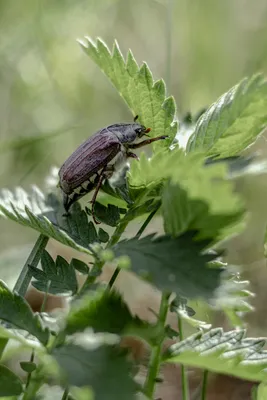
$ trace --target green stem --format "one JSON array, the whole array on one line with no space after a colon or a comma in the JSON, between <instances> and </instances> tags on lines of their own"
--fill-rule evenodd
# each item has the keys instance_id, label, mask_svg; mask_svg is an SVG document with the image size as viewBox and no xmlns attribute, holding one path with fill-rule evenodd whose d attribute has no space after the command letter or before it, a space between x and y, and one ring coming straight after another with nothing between
<instances>
[{"instance_id":1,"label":"green stem","mask_svg":"<svg viewBox=\"0 0 267 400\"><path fill-rule=\"evenodd\" d=\"M207 391L208 377L208 371L206 370L204 370L203 375L202 385L201 396L201 400L206 400Z\"/></svg>"},{"instance_id":2,"label":"green stem","mask_svg":"<svg viewBox=\"0 0 267 400\"><path fill-rule=\"evenodd\" d=\"M162 337L157 344L152 348L150 360L149 364L149 368L146 380L144 387L144 391L149 399L153 400L153 396L155 388L156 380L159 371L161 354L162 347L165 336L163 334ZM168 310L170 293L162 293L160 308L158 318L158 323L157 321L158 326L164 329L166 321Z\"/></svg>"},{"instance_id":3,"label":"green stem","mask_svg":"<svg viewBox=\"0 0 267 400\"><path fill-rule=\"evenodd\" d=\"M181 374L182 392L182 400L189 400L189 389L186 371L185 367L181 363ZM178 320L178 324L179 338L181 342L183 339L183 329L182 318L179 317Z\"/></svg>"},{"instance_id":4,"label":"green stem","mask_svg":"<svg viewBox=\"0 0 267 400\"><path fill-rule=\"evenodd\" d=\"M34 378L33 379L31 375L31 378L29 382L29 385L25 391L22 400L30 400L34 399L36 394L40 388L44 383L44 381L42 377L40 375L39 377L36 371L32 374L34 374Z\"/></svg>"},{"instance_id":5,"label":"green stem","mask_svg":"<svg viewBox=\"0 0 267 400\"><path fill-rule=\"evenodd\" d=\"M29 372L27 378L27 383L26 381L25 389L27 389L30 383L31 378L32 374L33 373ZM34 361L34 351L33 349L31 354L30 361L32 364Z\"/></svg>"},{"instance_id":6,"label":"green stem","mask_svg":"<svg viewBox=\"0 0 267 400\"><path fill-rule=\"evenodd\" d=\"M68 388L66 388L62 396L62 400L67 400L68 398L69 392Z\"/></svg>"},{"instance_id":7,"label":"green stem","mask_svg":"<svg viewBox=\"0 0 267 400\"><path fill-rule=\"evenodd\" d=\"M135 238L139 239L142 234L154 216L158 210L160 206L160 205L153 211L152 211L144 222L135 236ZM120 268L117 267L114 272L108 284L109 289L111 289L120 272Z\"/></svg>"},{"instance_id":8,"label":"green stem","mask_svg":"<svg viewBox=\"0 0 267 400\"><path fill-rule=\"evenodd\" d=\"M80 290L79 294L83 294L86 290L89 287L94 283L96 279L100 274L105 262L100 260L96 260L93 267L83 285ZM126 221L122 220L118 225L112 235L108 243L107 242L106 248L112 247L114 245L118 242L121 236L124 232L129 222L130 221L124 220Z\"/></svg>"},{"instance_id":9,"label":"green stem","mask_svg":"<svg viewBox=\"0 0 267 400\"><path fill-rule=\"evenodd\" d=\"M37 240L28 258L25 263L19 276L14 287L13 291L24 297L26 293L32 277L32 275L28 267L30 265L36 267L37 267L38 264L40 260L42 252L45 248L49 239L48 237L41 234Z\"/></svg>"},{"instance_id":10,"label":"green stem","mask_svg":"<svg viewBox=\"0 0 267 400\"><path fill-rule=\"evenodd\" d=\"M41 313L45 312L45 309L47 301L49 289L51 284L51 280L49 280L46 287L46 292L45 290L43 301L41 306L40 313Z\"/></svg>"}]
</instances>

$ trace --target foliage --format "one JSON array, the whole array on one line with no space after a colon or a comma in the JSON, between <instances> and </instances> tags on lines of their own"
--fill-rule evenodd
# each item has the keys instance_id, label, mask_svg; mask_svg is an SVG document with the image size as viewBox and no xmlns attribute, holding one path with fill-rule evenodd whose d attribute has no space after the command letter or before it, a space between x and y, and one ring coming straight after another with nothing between
<instances>
[{"instance_id":1,"label":"foliage","mask_svg":"<svg viewBox=\"0 0 267 400\"><path fill-rule=\"evenodd\" d=\"M234 270L226 263L221 241L239 233L245 224L246 212L245 203L235 190L235 176L245 176L254 166L254 175L266 173L266 164L240 157L240 153L253 143L266 125L266 82L259 76L245 79L224 95L206 111L201 114L190 128L193 132L185 152L179 146L176 138L178 123L174 98L166 96L165 84L162 79L155 82L146 62L139 68L130 50L125 61L116 42L111 52L102 40L97 39L95 44L87 37L81 44L85 52L105 74L124 100L134 115L138 115L141 123L152 128L151 134L155 136L166 134L168 139L154 144L150 158L143 153L126 168L117 182L104 181L99 200L95 205L94 213L103 226L97 227L93 221L91 208L74 203L69 216L64 215L61 194L51 185L44 193L35 186L28 192L21 188L0 191L0 216L30 228L41 234L23 268L13 292L1 281L0 286L0 316L1 394L5 396L18 396L23 393L24 399L42 398L45 385L52 391L51 382L65 390L62 398L127 399L136 399L137 394L153 400L160 367L163 362L174 363L195 367L257 381L266 381L267 358L263 340L259 338L245 338L242 315L252 310L249 300L252 294L247 288L247 283L238 278L240 266ZM128 268L161 292L162 298L159 310L152 310L157 321L152 324L132 314L122 295L112 288L121 268ZM127 336L146 342L151 353L145 385L138 385L136 378L139 366L131 363L128 351L122 349L121 342ZM199 319L188 303L192 299L201 300L207 309L212 305L223 310L236 329L224 333L221 328L211 329L211 324ZM91 257L94 262L89 265L75 257L69 262L59 255L54 261L45 249L48 239L53 239ZM20 360L21 369L28 374L26 383L4 365L11 355L29 349L33 352L30 360ZM24 299L25 290L33 277L32 285L45 295L41 312L34 314ZM46 315L43 311L48 293L69 298L67 309ZM142 235L154 216L160 217L165 234ZM135 237L120 240L129 224L137 218L143 222ZM108 261L116 267L109 282L101 285L97 280ZM179 333L170 327L166 322L169 311L177 318ZM183 321L187 322L197 333L186 339L183 334ZM162 353L165 338L180 340ZM85 283L79 288L76 271L84 275ZM16 342L17 348L10 352L7 345L9 340ZM263 397L264 387L259 387L258 398ZM190 123L189 119L181 126L181 131ZM184 373L182 387L186 386Z\"/></svg>"}]
</instances>

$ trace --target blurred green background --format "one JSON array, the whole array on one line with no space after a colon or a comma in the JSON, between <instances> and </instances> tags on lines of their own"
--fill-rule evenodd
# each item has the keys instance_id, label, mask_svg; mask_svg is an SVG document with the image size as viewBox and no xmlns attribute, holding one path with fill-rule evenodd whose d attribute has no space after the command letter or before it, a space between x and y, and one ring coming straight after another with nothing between
<instances>
[{"instance_id":1,"label":"blurred green background","mask_svg":"<svg viewBox=\"0 0 267 400\"><path fill-rule=\"evenodd\" d=\"M145 59L151 69L155 79L163 77L167 84L168 94L173 94L177 102L178 113L180 117L190 110L195 113L215 100L220 95L246 75L267 70L267 2L263 0L203 0L199 1L187 0L75 0L39 0L7 1L1 0L0 5L0 149L1 160L0 186L11 188L17 185L27 188L32 182L41 186L52 165L59 166L78 144L101 127L119 121L132 121L132 116L121 98L102 73L82 51L76 39L87 35L93 38L99 36L110 46L116 37L124 55L130 47L139 64ZM37 234L1 219L1 233L0 250L31 241Z\"/></svg>"}]
</instances>

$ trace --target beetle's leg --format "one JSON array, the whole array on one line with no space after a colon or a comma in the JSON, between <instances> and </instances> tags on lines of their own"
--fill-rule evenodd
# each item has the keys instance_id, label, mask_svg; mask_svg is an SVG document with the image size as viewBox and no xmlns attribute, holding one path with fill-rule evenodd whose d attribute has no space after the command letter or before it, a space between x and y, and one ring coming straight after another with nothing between
<instances>
[{"instance_id":1,"label":"beetle's leg","mask_svg":"<svg viewBox=\"0 0 267 400\"><path fill-rule=\"evenodd\" d=\"M105 172L106 167L105 166L102 170L98 180L97 185L94 192L92 199L90 202L92 204L92 208L91 210L93 219L96 224L100 224L100 222L96 220L95 216L94 215L94 206L96 201L97 195L99 191L103 181L106 177Z\"/></svg>"},{"instance_id":2,"label":"beetle's leg","mask_svg":"<svg viewBox=\"0 0 267 400\"><path fill-rule=\"evenodd\" d=\"M128 144L128 148L133 149L139 148L149 144L156 141L161 140L163 140L169 137L166 135L162 135L164 136L160 136L153 138L145 140L139 143L133 144Z\"/></svg>"},{"instance_id":3,"label":"beetle's leg","mask_svg":"<svg viewBox=\"0 0 267 400\"><path fill-rule=\"evenodd\" d=\"M136 154L131 152L127 152L126 155L128 158L133 158L139 160L139 158Z\"/></svg>"}]
</instances>

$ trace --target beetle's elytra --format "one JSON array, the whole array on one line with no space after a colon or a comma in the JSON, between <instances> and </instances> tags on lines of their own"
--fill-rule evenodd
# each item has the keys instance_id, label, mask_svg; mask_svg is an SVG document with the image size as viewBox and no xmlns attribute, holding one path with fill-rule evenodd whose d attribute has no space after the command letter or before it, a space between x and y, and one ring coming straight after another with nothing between
<instances>
[{"instance_id":1,"label":"beetle's elytra","mask_svg":"<svg viewBox=\"0 0 267 400\"><path fill-rule=\"evenodd\" d=\"M63 193L63 203L67 214L72 204L89 192L95 189L93 197L91 201L92 205L92 214L95 222L98 223L94 217L93 210L97 195L102 183L105 178L109 179L115 171L121 168L129 157L139 158L129 150L144 146L153 142L167 138L167 136L160 136L144 140L135 144L136 140L145 136L150 132L150 128L148 128L135 122L130 124L120 123L111 125L102 129L97 132L78 147L63 164L59 171L59 185Z\"/></svg>"}]
</instances>

